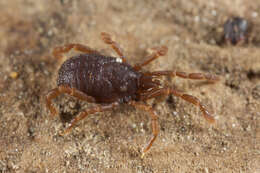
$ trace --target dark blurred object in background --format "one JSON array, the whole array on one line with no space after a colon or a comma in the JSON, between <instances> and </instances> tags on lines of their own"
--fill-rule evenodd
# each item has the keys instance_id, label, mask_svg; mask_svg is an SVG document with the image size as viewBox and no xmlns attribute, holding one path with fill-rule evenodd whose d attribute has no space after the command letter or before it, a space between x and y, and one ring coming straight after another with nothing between
<instances>
[{"instance_id":1,"label":"dark blurred object in background","mask_svg":"<svg viewBox=\"0 0 260 173\"><path fill-rule=\"evenodd\" d=\"M243 43L248 41L249 24L247 20L239 17L232 17L225 22L224 27L224 39L227 44L237 45L238 44L243 44Z\"/></svg>"}]
</instances>

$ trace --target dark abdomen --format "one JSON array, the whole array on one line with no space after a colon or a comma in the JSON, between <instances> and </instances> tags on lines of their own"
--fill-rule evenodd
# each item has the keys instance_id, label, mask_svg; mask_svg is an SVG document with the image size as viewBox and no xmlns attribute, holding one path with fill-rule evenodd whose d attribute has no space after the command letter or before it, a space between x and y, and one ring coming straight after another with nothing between
<instances>
[{"instance_id":1,"label":"dark abdomen","mask_svg":"<svg viewBox=\"0 0 260 173\"><path fill-rule=\"evenodd\" d=\"M98 103L110 103L116 101L123 102L127 102L130 100L135 99L135 95L137 90L137 82L140 74L134 71L128 64L116 62L116 58L110 57L106 57L101 55L87 54L82 54L71 58L64 62L59 71L57 80L58 86L62 85L66 85L72 88L75 88L96 99Z\"/></svg>"}]
</instances>

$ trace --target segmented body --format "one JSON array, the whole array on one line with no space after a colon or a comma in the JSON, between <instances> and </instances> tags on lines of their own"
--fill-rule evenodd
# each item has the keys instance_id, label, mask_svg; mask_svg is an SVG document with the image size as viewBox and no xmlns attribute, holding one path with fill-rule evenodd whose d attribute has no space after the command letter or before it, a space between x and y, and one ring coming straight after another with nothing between
<instances>
[{"instance_id":1,"label":"segmented body","mask_svg":"<svg viewBox=\"0 0 260 173\"><path fill-rule=\"evenodd\" d=\"M100 55L90 54L80 54L69 59L64 62L60 69L58 74L58 78L57 82L58 86L62 85L66 85L72 88L75 88L80 91L86 94L95 98L98 103L111 103L117 101L121 103L136 99L136 94L138 87L138 82L141 75L140 73L136 71L129 65L125 63L117 62L117 59L113 57L108 57Z\"/></svg>"}]
</instances>

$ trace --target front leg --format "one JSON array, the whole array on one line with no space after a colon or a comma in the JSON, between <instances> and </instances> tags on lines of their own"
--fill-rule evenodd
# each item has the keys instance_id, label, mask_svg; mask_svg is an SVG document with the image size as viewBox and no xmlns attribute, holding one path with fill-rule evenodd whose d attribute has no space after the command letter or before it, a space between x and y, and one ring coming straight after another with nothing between
<instances>
[{"instance_id":1,"label":"front leg","mask_svg":"<svg viewBox=\"0 0 260 173\"><path fill-rule=\"evenodd\" d=\"M112 39L110 35L111 34L109 34L105 32L101 32L101 37L103 41L107 44L111 45L111 46L114 50L119 56L121 58L122 62L126 63L127 61L125 56L124 55L122 48L120 48L119 44L118 44L114 41Z\"/></svg>"},{"instance_id":2,"label":"front leg","mask_svg":"<svg viewBox=\"0 0 260 173\"><path fill-rule=\"evenodd\" d=\"M151 55L149 55L145 61L140 64L133 65L135 66L133 68L137 71L141 70L143 66L144 66L150 63L158 58L167 54L168 50L169 49L165 46L160 46L162 47L156 47L151 49L154 51Z\"/></svg>"},{"instance_id":3,"label":"front leg","mask_svg":"<svg viewBox=\"0 0 260 173\"><path fill-rule=\"evenodd\" d=\"M206 80L210 82L216 82L220 80L218 76L210 74L198 73L189 73L177 71L156 71L152 72L148 72L144 73L144 75L149 76L153 76L157 77L162 76L166 76L173 77L173 78L177 76L178 77L186 79L199 80Z\"/></svg>"},{"instance_id":4,"label":"front leg","mask_svg":"<svg viewBox=\"0 0 260 173\"><path fill-rule=\"evenodd\" d=\"M191 95L185 94L184 94L172 88L159 88L161 89L157 89L150 93L147 93L149 94L143 96L142 100L146 100L157 97L163 95L168 95L172 94L177 97L181 98L186 101L191 103L196 106L199 107L203 114L203 116L208 122L213 123L215 122L215 120L214 118L209 112L203 104L201 103L199 99Z\"/></svg>"}]
</instances>

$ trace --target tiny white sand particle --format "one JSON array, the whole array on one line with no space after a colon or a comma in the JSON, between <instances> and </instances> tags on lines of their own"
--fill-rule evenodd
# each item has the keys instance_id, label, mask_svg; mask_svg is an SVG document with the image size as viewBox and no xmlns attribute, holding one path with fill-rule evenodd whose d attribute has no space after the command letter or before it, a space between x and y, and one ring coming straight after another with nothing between
<instances>
[{"instance_id":1,"label":"tiny white sand particle","mask_svg":"<svg viewBox=\"0 0 260 173\"><path fill-rule=\"evenodd\" d=\"M252 12L251 16L255 18L258 17L258 13L256 12Z\"/></svg>"},{"instance_id":2,"label":"tiny white sand particle","mask_svg":"<svg viewBox=\"0 0 260 173\"><path fill-rule=\"evenodd\" d=\"M199 16L195 16L194 19L195 22L199 22L200 21L200 17Z\"/></svg>"},{"instance_id":3,"label":"tiny white sand particle","mask_svg":"<svg viewBox=\"0 0 260 173\"><path fill-rule=\"evenodd\" d=\"M216 16L217 14L216 10L212 10L211 13L213 16Z\"/></svg>"},{"instance_id":4,"label":"tiny white sand particle","mask_svg":"<svg viewBox=\"0 0 260 173\"><path fill-rule=\"evenodd\" d=\"M122 63L122 59L120 58L116 58L116 62Z\"/></svg>"}]
</instances>

